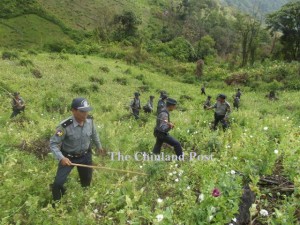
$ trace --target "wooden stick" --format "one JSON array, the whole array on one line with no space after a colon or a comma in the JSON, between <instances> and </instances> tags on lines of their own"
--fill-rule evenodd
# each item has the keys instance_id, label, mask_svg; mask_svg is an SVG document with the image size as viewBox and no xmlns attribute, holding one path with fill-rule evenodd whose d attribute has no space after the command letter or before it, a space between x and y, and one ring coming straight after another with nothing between
<instances>
[{"instance_id":1,"label":"wooden stick","mask_svg":"<svg viewBox=\"0 0 300 225\"><path fill-rule=\"evenodd\" d=\"M135 174L147 176L149 174L138 172L126 170L115 169L106 167L99 166L87 165L81 164L71 163L72 166L86 167L88 168L101 169L113 171L126 173L130 173Z\"/></svg>"}]
</instances>

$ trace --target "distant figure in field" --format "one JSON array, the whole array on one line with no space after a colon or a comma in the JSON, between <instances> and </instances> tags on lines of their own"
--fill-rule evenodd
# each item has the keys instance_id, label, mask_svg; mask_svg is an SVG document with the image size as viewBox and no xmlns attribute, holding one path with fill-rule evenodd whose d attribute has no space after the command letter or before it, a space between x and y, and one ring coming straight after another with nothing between
<instances>
[{"instance_id":1,"label":"distant figure in field","mask_svg":"<svg viewBox=\"0 0 300 225\"><path fill-rule=\"evenodd\" d=\"M24 112L25 108L25 102L22 97L21 97L19 92L15 92L13 95L11 103L13 112L12 113L10 117L11 118L15 117L22 112Z\"/></svg>"},{"instance_id":2,"label":"distant figure in field","mask_svg":"<svg viewBox=\"0 0 300 225\"><path fill-rule=\"evenodd\" d=\"M134 114L135 119L139 119L139 112L141 108L140 99L139 100L140 93L136 92L134 94L134 98L131 102L130 105L132 112L133 116Z\"/></svg>"},{"instance_id":3,"label":"distant figure in field","mask_svg":"<svg viewBox=\"0 0 300 225\"><path fill-rule=\"evenodd\" d=\"M207 108L207 110L214 109L215 108L213 129L216 130L217 128L218 123L221 122L224 131L225 130L229 127L228 121L228 118L230 114L231 110L230 104L224 99L226 99L226 95L222 94L219 94L217 98L217 102L212 106Z\"/></svg>"},{"instance_id":4,"label":"distant figure in field","mask_svg":"<svg viewBox=\"0 0 300 225\"><path fill-rule=\"evenodd\" d=\"M242 94L239 88L238 87L237 92L235 96L239 98L240 99Z\"/></svg>"},{"instance_id":5,"label":"distant figure in field","mask_svg":"<svg viewBox=\"0 0 300 225\"><path fill-rule=\"evenodd\" d=\"M211 107L211 96L208 96L206 101L204 102L203 107L205 109L209 109L207 108Z\"/></svg>"},{"instance_id":6,"label":"distant figure in field","mask_svg":"<svg viewBox=\"0 0 300 225\"><path fill-rule=\"evenodd\" d=\"M205 89L205 85L204 84L201 88L201 95L206 95Z\"/></svg>"},{"instance_id":7,"label":"distant figure in field","mask_svg":"<svg viewBox=\"0 0 300 225\"><path fill-rule=\"evenodd\" d=\"M168 97L166 93L165 92L161 92L159 102L158 100L157 107L157 116L160 112L161 111L166 108L166 100Z\"/></svg>"},{"instance_id":8,"label":"distant figure in field","mask_svg":"<svg viewBox=\"0 0 300 225\"><path fill-rule=\"evenodd\" d=\"M236 96L232 97L234 98L233 103L233 107L237 109L238 111L239 108L240 98Z\"/></svg>"},{"instance_id":9,"label":"distant figure in field","mask_svg":"<svg viewBox=\"0 0 300 225\"><path fill-rule=\"evenodd\" d=\"M269 98L269 100L274 101L274 100L278 100L278 99L275 94L275 91L270 91L270 93L265 96Z\"/></svg>"},{"instance_id":10,"label":"distant figure in field","mask_svg":"<svg viewBox=\"0 0 300 225\"><path fill-rule=\"evenodd\" d=\"M144 107L143 105L143 109L145 113L149 113L153 112L153 100L155 97L154 96L150 96L150 98L148 102Z\"/></svg>"}]
</instances>

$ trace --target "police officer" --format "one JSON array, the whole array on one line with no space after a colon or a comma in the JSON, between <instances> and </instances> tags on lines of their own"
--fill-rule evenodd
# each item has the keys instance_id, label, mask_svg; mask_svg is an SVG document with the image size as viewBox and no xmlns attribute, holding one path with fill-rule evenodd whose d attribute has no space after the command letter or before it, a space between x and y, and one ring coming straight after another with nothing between
<instances>
[{"instance_id":1,"label":"police officer","mask_svg":"<svg viewBox=\"0 0 300 225\"><path fill-rule=\"evenodd\" d=\"M161 111L157 117L156 126L154 130L154 135L156 138L156 142L152 152L155 154L160 154L162 143L166 143L174 147L175 152L178 158L183 155L182 154L182 149L181 145L176 139L169 135L169 131L174 128L174 123L173 125L170 121L170 117L169 113L175 109L176 107L177 101L173 99L169 98L168 98L166 102L166 108Z\"/></svg>"},{"instance_id":2,"label":"police officer","mask_svg":"<svg viewBox=\"0 0 300 225\"><path fill-rule=\"evenodd\" d=\"M166 93L165 92L161 92L159 102L158 100L157 107L157 116L160 112L160 111L164 110L166 107L166 100L168 97Z\"/></svg>"},{"instance_id":3,"label":"police officer","mask_svg":"<svg viewBox=\"0 0 300 225\"><path fill-rule=\"evenodd\" d=\"M240 90L240 87L239 89L238 87L237 92L235 96L239 98L240 99L242 94Z\"/></svg>"},{"instance_id":4,"label":"police officer","mask_svg":"<svg viewBox=\"0 0 300 225\"><path fill-rule=\"evenodd\" d=\"M214 109L215 109L213 129L216 130L217 128L218 123L221 122L224 131L225 130L228 128L228 118L230 114L231 110L230 104L224 99L226 99L226 95L222 94L219 94L217 98L217 102L212 106L206 109L209 109L207 110Z\"/></svg>"},{"instance_id":5,"label":"police officer","mask_svg":"<svg viewBox=\"0 0 300 225\"><path fill-rule=\"evenodd\" d=\"M205 89L205 85L204 84L201 88L201 95L206 95Z\"/></svg>"},{"instance_id":6,"label":"police officer","mask_svg":"<svg viewBox=\"0 0 300 225\"><path fill-rule=\"evenodd\" d=\"M92 165L91 146L91 140L95 144L98 152L102 152L102 148L98 134L94 123L92 117L88 115L88 112L92 110L86 99L81 97L73 99L71 106L73 115L59 124L56 130L55 135L50 138L50 149L59 162L55 179L52 188L53 200L60 200L65 191L64 184L69 174L73 168L72 163ZM82 187L90 186L92 175L92 169L84 167L77 167Z\"/></svg>"},{"instance_id":7,"label":"police officer","mask_svg":"<svg viewBox=\"0 0 300 225\"><path fill-rule=\"evenodd\" d=\"M211 105L211 96L208 96L206 101L204 102L203 107L205 109L209 108Z\"/></svg>"},{"instance_id":8,"label":"police officer","mask_svg":"<svg viewBox=\"0 0 300 225\"><path fill-rule=\"evenodd\" d=\"M134 115L135 119L139 119L139 112L141 108L140 99L139 100L140 93L136 92L134 94L134 99L131 101L130 106L132 110L132 114Z\"/></svg>"},{"instance_id":9,"label":"police officer","mask_svg":"<svg viewBox=\"0 0 300 225\"><path fill-rule=\"evenodd\" d=\"M239 107L240 99L238 96L235 96L233 102L233 107L237 109L238 111Z\"/></svg>"},{"instance_id":10,"label":"police officer","mask_svg":"<svg viewBox=\"0 0 300 225\"><path fill-rule=\"evenodd\" d=\"M155 97L151 95L149 100L145 106L143 106L143 109L145 113L151 113L153 110L153 100Z\"/></svg>"},{"instance_id":11,"label":"police officer","mask_svg":"<svg viewBox=\"0 0 300 225\"><path fill-rule=\"evenodd\" d=\"M10 117L11 118L15 117L16 116L22 112L24 112L25 108L25 102L22 97L21 97L19 92L15 92L13 95L13 97L11 103L13 112L12 113Z\"/></svg>"}]
</instances>

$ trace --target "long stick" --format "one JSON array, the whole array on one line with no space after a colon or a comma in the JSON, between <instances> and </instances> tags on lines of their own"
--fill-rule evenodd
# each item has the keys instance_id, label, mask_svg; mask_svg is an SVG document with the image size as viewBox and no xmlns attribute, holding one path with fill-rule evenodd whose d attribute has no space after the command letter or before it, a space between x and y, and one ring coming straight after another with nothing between
<instances>
[{"instance_id":1,"label":"long stick","mask_svg":"<svg viewBox=\"0 0 300 225\"><path fill-rule=\"evenodd\" d=\"M1 89L5 91L18 103L17 99L14 97L14 95L9 92L9 91L2 87L0 87Z\"/></svg>"},{"instance_id":2,"label":"long stick","mask_svg":"<svg viewBox=\"0 0 300 225\"><path fill-rule=\"evenodd\" d=\"M113 171L120 172L129 173L141 175L147 176L149 174L139 172L124 170L110 168L106 167L98 166L87 165L81 164L71 163L72 166L86 167L88 168L101 169Z\"/></svg>"}]
</instances>

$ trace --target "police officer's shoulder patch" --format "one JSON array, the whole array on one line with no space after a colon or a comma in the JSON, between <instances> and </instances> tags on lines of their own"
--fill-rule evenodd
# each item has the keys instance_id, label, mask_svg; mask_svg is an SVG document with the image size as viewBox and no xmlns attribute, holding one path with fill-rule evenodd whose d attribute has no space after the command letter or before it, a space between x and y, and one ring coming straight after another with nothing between
<instances>
[{"instance_id":1,"label":"police officer's shoulder patch","mask_svg":"<svg viewBox=\"0 0 300 225\"><path fill-rule=\"evenodd\" d=\"M71 118L67 120L62 122L61 125L64 129L65 128L72 124L73 123L73 119Z\"/></svg>"},{"instance_id":2,"label":"police officer's shoulder patch","mask_svg":"<svg viewBox=\"0 0 300 225\"><path fill-rule=\"evenodd\" d=\"M57 128L56 133L55 135L59 137L63 136L63 134L64 134L62 130L58 129Z\"/></svg>"}]
</instances>

